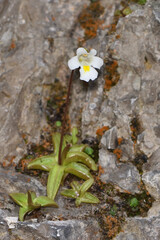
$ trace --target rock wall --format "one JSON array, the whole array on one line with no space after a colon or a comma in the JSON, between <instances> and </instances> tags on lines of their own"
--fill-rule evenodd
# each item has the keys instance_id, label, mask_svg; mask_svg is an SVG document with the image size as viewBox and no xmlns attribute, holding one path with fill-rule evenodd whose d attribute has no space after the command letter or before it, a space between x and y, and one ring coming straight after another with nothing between
<instances>
[{"instance_id":1,"label":"rock wall","mask_svg":"<svg viewBox=\"0 0 160 240\"><path fill-rule=\"evenodd\" d=\"M90 5L89 0L79 1L67 0L62 1L42 0L1 0L0 5L0 49L1 53L0 60L0 162L14 157L14 163L18 163L19 159L26 153L27 143L38 143L42 128L47 125L45 113L46 106L55 82L59 81L62 87L66 87L70 72L67 65L68 59L74 55L77 48L82 45L88 49L93 48L97 49L98 55L105 60L105 64L96 81L87 83L79 81L79 72L75 71L70 109L71 124L79 126L82 140L94 141L96 137L96 131L103 126L109 128L100 139L99 164L103 169L101 176L101 181L113 184L120 192L134 194L142 194L141 183L155 201L146 218L140 217L127 218L122 228L123 232L119 233L114 239L153 239L158 240L160 235L159 219L160 175L159 153L160 137L160 88L159 71L160 51L159 47L160 41L160 6L158 2L153 0L148 0L145 5L136 4L131 1L130 8L133 12L126 16L123 14L116 22L115 11L122 7L120 0L101 1L101 6L96 14L93 9L88 11L93 11L96 30L90 32L82 28L81 14L86 12L84 4ZM83 239L101 239L101 235L97 221L89 220L85 222L68 220L60 224L56 223L52 229L52 222L46 220L46 222L25 224L17 223L20 235L25 232L24 239L28 239L31 227L36 228L36 236L40 239L56 238L61 231L60 239L73 239L76 229L78 225L80 234L84 235ZM25 186L23 181L27 181L27 176L23 177L12 169L9 173L3 169L0 170L3 184L0 188L2 207L1 231L5 233L8 228L6 217L12 217L19 211L11 203L8 196L9 192L14 190L21 191L24 185L28 190L35 184L35 191L46 193L43 185L33 178ZM109 89L107 85L115 76L115 81ZM96 226L96 232L92 235L92 225ZM13 229L12 234L14 240L17 236ZM50 233L48 238L45 234L48 228ZM63 201L59 199L63 211ZM41 231L41 225L45 230L43 234ZM96 211L94 207L87 211ZM94 38L86 37L95 34ZM8 239L8 234L2 239ZM111 75L112 79L106 78ZM76 216L71 214L71 218ZM71 231L71 236L67 231Z\"/></svg>"},{"instance_id":2,"label":"rock wall","mask_svg":"<svg viewBox=\"0 0 160 240\"><path fill-rule=\"evenodd\" d=\"M3 159L15 156L15 162L18 162L19 158L23 156L26 151L26 146L24 141L39 143L40 131L46 124L46 119L44 111L50 91L51 83L52 85L57 77L62 81L62 84L66 86L66 68L68 71L67 63L68 59L71 55L74 48L72 41L68 41L73 30L74 24L83 5L86 1L82 2L77 0L75 5L74 1L45 1L41 0L31 1L18 1L15 0L11 1L0 1L0 48L1 52L0 65L0 127L0 161L2 162Z\"/></svg>"}]
</instances>

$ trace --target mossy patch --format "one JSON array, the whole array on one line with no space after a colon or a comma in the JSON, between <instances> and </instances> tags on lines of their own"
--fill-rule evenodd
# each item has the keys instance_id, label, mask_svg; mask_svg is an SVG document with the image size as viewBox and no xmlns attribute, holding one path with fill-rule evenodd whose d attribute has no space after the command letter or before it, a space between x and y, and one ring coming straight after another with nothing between
<instances>
[{"instance_id":1,"label":"mossy patch","mask_svg":"<svg viewBox=\"0 0 160 240\"><path fill-rule=\"evenodd\" d=\"M140 133L142 133L143 129L141 122L138 116L136 116L131 120L130 127L132 133L131 136L133 142L135 143L137 142L137 138Z\"/></svg>"},{"instance_id":2,"label":"mossy patch","mask_svg":"<svg viewBox=\"0 0 160 240\"><path fill-rule=\"evenodd\" d=\"M115 86L118 82L120 78L120 73L119 75L117 68L118 70L118 62L115 60L109 60L111 61L107 61L105 64L105 74L104 78L105 82L104 89L108 91L112 88L111 87Z\"/></svg>"},{"instance_id":3,"label":"mossy patch","mask_svg":"<svg viewBox=\"0 0 160 240\"><path fill-rule=\"evenodd\" d=\"M89 39L95 38L97 35L97 31L100 26L103 22L104 21L100 19L100 17L103 13L104 12L104 8L101 4L99 0L95 1L91 1L89 5L84 7L78 18L78 23L79 21L80 25L84 30L84 39L81 39L81 41L85 41Z\"/></svg>"},{"instance_id":4,"label":"mossy patch","mask_svg":"<svg viewBox=\"0 0 160 240\"><path fill-rule=\"evenodd\" d=\"M57 121L61 121L62 122L64 114L65 102L67 92L66 88L62 86L59 80L56 80L54 84L52 85L50 98L48 100L46 110L46 115L48 122L48 124L52 127L53 131L55 130L57 131L56 123ZM71 124L69 122L69 116L67 116L67 123L66 125L69 131L70 126L67 124Z\"/></svg>"},{"instance_id":5,"label":"mossy patch","mask_svg":"<svg viewBox=\"0 0 160 240\"><path fill-rule=\"evenodd\" d=\"M51 128L47 127L49 128L44 128L41 133L40 140L39 144L29 143L27 145L27 153L19 162L15 167L16 171L30 175L39 176L41 176L41 171L37 170L28 170L27 167L28 163L35 158L42 156L51 154L53 152L53 148L51 132ZM43 182L43 179L42 180Z\"/></svg>"}]
</instances>

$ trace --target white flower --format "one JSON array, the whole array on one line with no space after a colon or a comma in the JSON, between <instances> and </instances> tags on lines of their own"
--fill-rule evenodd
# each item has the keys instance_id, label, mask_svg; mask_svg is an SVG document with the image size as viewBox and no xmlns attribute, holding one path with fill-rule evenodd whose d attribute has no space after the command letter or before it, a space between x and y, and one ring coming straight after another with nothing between
<instances>
[{"instance_id":1,"label":"white flower","mask_svg":"<svg viewBox=\"0 0 160 240\"><path fill-rule=\"evenodd\" d=\"M97 52L95 49L92 49L89 53L83 48L78 48L76 52L77 55L73 57L68 61L68 65L71 70L73 70L80 67L80 80L83 80L87 82L90 80L94 80L97 78L98 74L98 73L95 69L95 68L100 69L103 64L103 60L100 58L95 56Z\"/></svg>"}]
</instances>

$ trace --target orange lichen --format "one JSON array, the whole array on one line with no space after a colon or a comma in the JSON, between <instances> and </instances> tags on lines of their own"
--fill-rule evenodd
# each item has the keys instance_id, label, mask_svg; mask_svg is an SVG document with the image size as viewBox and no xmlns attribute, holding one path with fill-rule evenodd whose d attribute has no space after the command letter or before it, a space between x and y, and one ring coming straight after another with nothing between
<instances>
[{"instance_id":1,"label":"orange lichen","mask_svg":"<svg viewBox=\"0 0 160 240\"><path fill-rule=\"evenodd\" d=\"M58 217L59 222L60 221L63 221L64 219L62 214L61 213Z\"/></svg>"},{"instance_id":2,"label":"orange lichen","mask_svg":"<svg viewBox=\"0 0 160 240\"><path fill-rule=\"evenodd\" d=\"M104 168L103 170L102 166L99 165L99 173L98 174L99 176L104 173Z\"/></svg>"},{"instance_id":3,"label":"orange lichen","mask_svg":"<svg viewBox=\"0 0 160 240\"><path fill-rule=\"evenodd\" d=\"M117 22L115 22L110 25L110 29L108 34L111 34L115 32L116 30Z\"/></svg>"},{"instance_id":4,"label":"orange lichen","mask_svg":"<svg viewBox=\"0 0 160 240\"><path fill-rule=\"evenodd\" d=\"M121 144L123 140L123 138L118 138L118 145L122 145Z\"/></svg>"},{"instance_id":5,"label":"orange lichen","mask_svg":"<svg viewBox=\"0 0 160 240\"><path fill-rule=\"evenodd\" d=\"M2 165L5 169L6 165L6 163L7 162L3 161Z\"/></svg>"},{"instance_id":6,"label":"orange lichen","mask_svg":"<svg viewBox=\"0 0 160 240\"><path fill-rule=\"evenodd\" d=\"M30 182L32 180L29 178L28 177L27 182Z\"/></svg>"},{"instance_id":7,"label":"orange lichen","mask_svg":"<svg viewBox=\"0 0 160 240\"><path fill-rule=\"evenodd\" d=\"M2 162L2 166L3 168L6 168L11 166L15 166L14 159L15 159L15 156L12 156L10 159L7 159ZM7 163L6 163L7 160ZM9 162L9 163L8 162ZM8 163L8 164L7 163Z\"/></svg>"},{"instance_id":8,"label":"orange lichen","mask_svg":"<svg viewBox=\"0 0 160 240\"><path fill-rule=\"evenodd\" d=\"M124 189L123 188L123 192L128 194L132 194L132 193Z\"/></svg>"},{"instance_id":9,"label":"orange lichen","mask_svg":"<svg viewBox=\"0 0 160 240\"><path fill-rule=\"evenodd\" d=\"M120 223L117 219L117 218L112 216L108 216L104 218L104 221L106 225L107 230L107 234L108 238L112 238L119 232L120 228Z\"/></svg>"},{"instance_id":10,"label":"orange lichen","mask_svg":"<svg viewBox=\"0 0 160 240\"><path fill-rule=\"evenodd\" d=\"M102 136L105 132L105 131L109 130L109 127L108 126L104 126L102 127L98 129L97 129L96 133L98 136Z\"/></svg>"},{"instance_id":11,"label":"orange lichen","mask_svg":"<svg viewBox=\"0 0 160 240\"><path fill-rule=\"evenodd\" d=\"M43 143L43 146L44 148L48 148L50 145L50 143L46 141Z\"/></svg>"},{"instance_id":12,"label":"orange lichen","mask_svg":"<svg viewBox=\"0 0 160 240\"><path fill-rule=\"evenodd\" d=\"M112 60L114 61L110 61L106 63L106 74L104 78L105 80L104 90L105 88L108 92L112 86L116 85L119 80L120 76L117 70L118 66L118 64L116 60Z\"/></svg>"},{"instance_id":13,"label":"orange lichen","mask_svg":"<svg viewBox=\"0 0 160 240\"><path fill-rule=\"evenodd\" d=\"M118 161L121 157L122 155L122 150L117 148L113 150L113 152L117 157Z\"/></svg>"},{"instance_id":14,"label":"orange lichen","mask_svg":"<svg viewBox=\"0 0 160 240\"><path fill-rule=\"evenodd\" d=\"M120 35L116 35L116 39L120 39Z\"/></svg>"},{"instance_id":15,"label":"orange lichen","mask_svg":"<svg viewBox=\"0 0 160 240\"><path fill-rule=\"evenodd\" d=\"M100 189L104 188L103 187L103 184L105 184L105 182L101 181L100 177L102 173L103 175L104 171L104 168L103 170L102 166L99 165L99 167L98 176L94 177L96 178L97 185L98 184Z\"/></svg>"},{"instance_id":16,"label":"orange lichen","mask_svg":"<svg viewBox=\"0 0 160 240\"><path fill-rule=\"evenodd\" d=\"M21 161L21 167L22 173L25 169L25 167L26 169L29 161L28 159L24 159L22 160Z\"/></svg>"},{"instance_id":17,"label":"orange lichen","mask_svg":"<svg viewBox=\"0 0 160 240\"><path fill-rule=\"evenodd\" d=\"M16 45L14 40L13 39L10 46L10 50L17 48L16 47Z\"/></svg>"},{"instance_id":18,"label":"orange lichen","mask_svg":"<svg viewBox=\"0 0 160 240\"><path fill-rule=\"evenodd\" d=\"M89 6L84 6L84 7L78 18L78 22L79 21L81 26L84 30L85 38L84 40L89 40L87 39L95 38L97 34L97 31L100 26L104 21L99 19L100 15L103 14L104 10L104 8L105 7L101 6L100 1L95 1L97 2L91 2Z\"/></svg>"},{"instance_id":19,"label":"orange lichen","mask_svg":"<svg viewBox=\"0 0 160 240\"><path fill-rule=\"evenodd\" d=\"M104 182L100 179L100 177L103 173L104 175L104 168L103 170L102 166L99 165L99 167L98 176L96 176L96 180L100 188L102 188L102 185L106 183Z\"/></svg>"}]
</instances>

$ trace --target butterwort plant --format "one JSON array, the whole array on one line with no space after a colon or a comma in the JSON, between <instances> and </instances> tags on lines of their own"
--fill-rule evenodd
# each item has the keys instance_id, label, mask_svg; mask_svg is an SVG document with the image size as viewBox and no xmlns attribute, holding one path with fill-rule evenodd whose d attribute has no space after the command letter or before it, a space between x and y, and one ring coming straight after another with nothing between
<instances>
[{"instance_id":1,"label":"butterwort plant","mask_svg":"<svg viewBox=\"0 0 160 240\"><path fill-rule=\"evenodd\" d=\"M64 113L62 124L57 124L60 126L61 125L61 133L53 133L52 140L53 140L54 152L49 155L40 157L33 160L28 164L28 169L37 169L49 172L47 184L47 196L36 197L36 195L33 191L29 190L26 194L22 193L11 193L10 195L13 200L20 206L19 218L22 222L27 213L32 211L37 208L48 206L58 207L54 200L61 184L63 183L65 178L68 174L72 174L86 181L81 185L77 182L72 182L71 185L72 189L64 190L61 195L65 196L72 197L76 199L76 206L79 206L82 202L89 203L97 203L100 201L96 197L87 191L91 186L93 184L94 180L89 170L96 171L98 167L92 157L87 154L87 145L83 144L78 144L78 140L77 136L78 132L78 129L74 127L71 135L65 133L66 118L68 111L72 81L73 80L74 70L79 68L80 74L80 79L87 82L95 80L98 76L98 71L95 69L100 69L103 64L103 60L99 57L96 56L97 52L95 49L91 49L89 52L83 48L78 48L76 52L76 56L72 57L68 62L68 67L72 70L71 75L69 81Z\"/></svg>"},{"instance_id":2,"label":"butterwort plant","mask_svg":"<svg viewBox=\"0 0 160 240\"><path fill-rule=\"evenodd\" d=\"M59 152L59 148L61 135L58 133L53 134L52 140L53 140L54 149L54 153L50 155L44 156L43 156L32 161L28 164L28 169L38 169L46 171L50 172L49 173L47 185L47 196L53 200L54 200L55 197L57 193L61 183L68 174L72 174L82 179L86 180L92 178L92 176L90 172L90 169L94 171L98 170L94 160L88 155L84 151L87 145L83 144L77 144L77 139L74 134L77 132L74 127L72 131L72 136L65 134L63 140L62 149L61 164L59 164L58 160Z\"/></svg>"},{"instance_id":3,"label":"butterwort plant","mask_svg":"<svg viewBox=\"0 0 160 240\"><path fill-rule=\"evenodd\" d=\"M93 178L91 178L87 180L81 185L76 181L74 181L70 184L72 188L73 189L66 189L61 192L61 195L72 198L76 199L75 203L77 207L83 202L86 203L99 203L99 199L87 191L90 188L94 181Z\"/></svg>"}]
</instances>

